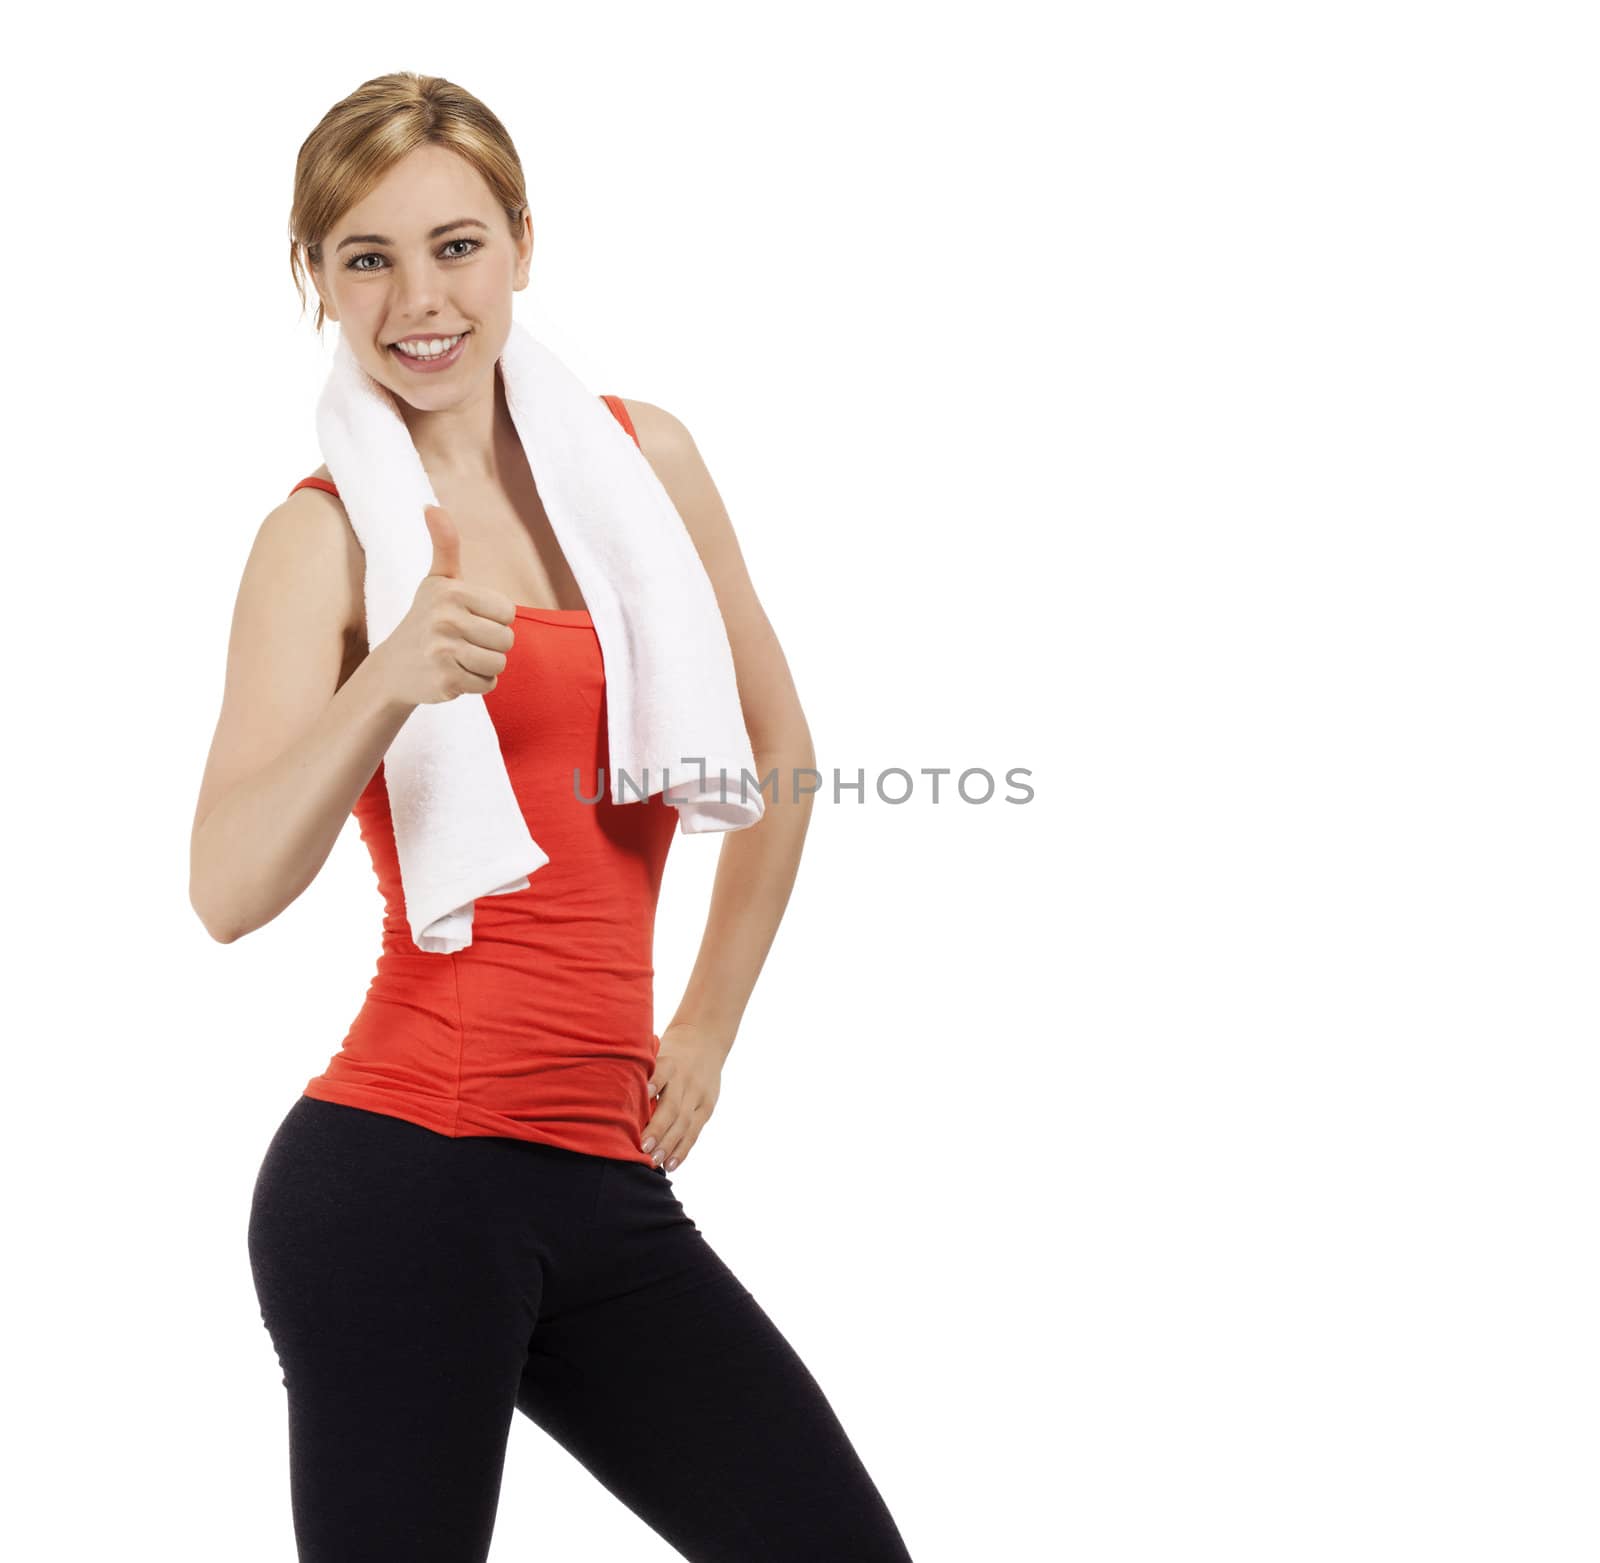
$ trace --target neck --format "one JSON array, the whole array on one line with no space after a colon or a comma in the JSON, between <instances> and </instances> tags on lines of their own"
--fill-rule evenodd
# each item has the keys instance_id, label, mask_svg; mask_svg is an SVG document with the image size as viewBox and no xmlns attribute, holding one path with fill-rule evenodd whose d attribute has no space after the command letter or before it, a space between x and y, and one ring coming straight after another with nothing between
<instances>
[{"instance_id":1,"label":"neck","mask_svg":"<svg viewBox=\"0 0 1600 1563\"><path fill-rule=\"evenodd\" d=\"M434 412L416 409L400 397L393 398L426 471L437 482L476 482L499 479L506 468L507 455L521 446L506 403L498 362L490 375L458 405Z\"/></svg>"}]
</instances>

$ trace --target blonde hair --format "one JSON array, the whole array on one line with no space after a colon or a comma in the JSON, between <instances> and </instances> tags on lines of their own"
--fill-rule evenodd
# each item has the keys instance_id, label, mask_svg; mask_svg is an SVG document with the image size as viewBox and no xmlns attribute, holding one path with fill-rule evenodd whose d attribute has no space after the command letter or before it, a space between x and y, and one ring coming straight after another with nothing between
<instances>
[{"instance_id":1,"label":"blonde hair","mask_svg":"<svg viewBox=\"0 0 1600 1563\"><path fill-rule=\"evenodd\" d=\"M516 149L503 124L477 97L442 77L399 71L370 79L329 110L301 146L297 158L289 223L291 272L305 312L307 268L321 268L323 241L338 218L371 191L394 164L422 144L442 145L459 154L479 171L504 211L514 239L520 237L527 205L524 175ZM324 310L319 298L315 324L319 335L324 325Z\"/></svg>"}]
</instances>

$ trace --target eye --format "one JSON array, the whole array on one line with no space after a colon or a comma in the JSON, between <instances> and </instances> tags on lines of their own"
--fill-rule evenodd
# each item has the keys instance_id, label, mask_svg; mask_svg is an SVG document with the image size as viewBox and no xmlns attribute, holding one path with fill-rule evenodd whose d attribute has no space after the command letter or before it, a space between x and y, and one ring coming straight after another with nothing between
<instances>
[{"instance_id":1,"label":"eye","mask_svg":"<svg viewBox=\"0 0 1600 1563\"><path fill-rule=\"evenodd\" d=\"M345 269L360 272L371 272L387 268L385 258L380 252L364 252L353 257L345 263ZM482 247L485 241L468 237L460 237L446 242L441 253L448 250L455 245L467 245L471 247L462 253L444 256L448 259L466 259ZM368 267L360 263L370 259L385 263L384 265Z\"/></svg>"}]
</instances>

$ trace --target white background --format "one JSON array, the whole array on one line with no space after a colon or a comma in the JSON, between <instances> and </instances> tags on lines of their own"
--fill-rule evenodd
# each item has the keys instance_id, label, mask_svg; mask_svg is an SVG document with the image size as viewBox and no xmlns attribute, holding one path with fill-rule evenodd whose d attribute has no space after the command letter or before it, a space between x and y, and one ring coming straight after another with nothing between
<instances>
[{"instance_id":1,"label":"white background","mask_svg":"<svg viewBox=\"0 0 1600 1563\"><path fill-rule=\"evenodd\" d=\"M525 160L536 235L532 285L515 309L593 388L659 403L688 423L717 481L798 684L826 771L1027 766L1032 802L819 802L795 893L726 1070L720 1108L673 1183L691 1214L813 1368L922 1563L991 1558L1107 1563L1593 1559L1599 1551L1596 1214L1596 60L1574 5L644 6L578 7L44 11L13 39L5 259L9 453L8 1410L23 1438L6 1523L19 1557L292 1558L283 1385L252 1287L244 1241L251 1188L269 1136L358 1009L377 950L380 902L353 820L313 886L275 922L228 948L211 942L187 903L188 829L218 704L237 577L260 519L319 461L311 415L330 348L296 312L286 232L295 151L325 109L368 77L402 67L450 76L497 110ZM676 1555L537 1428L516 1419L492 1558L642 1560ZM702 928L718 838L676 840L657 935L658 1020L671 1016ZM640 1408L674 1438L671 1406Z\"/></svg>"}]
</instances>

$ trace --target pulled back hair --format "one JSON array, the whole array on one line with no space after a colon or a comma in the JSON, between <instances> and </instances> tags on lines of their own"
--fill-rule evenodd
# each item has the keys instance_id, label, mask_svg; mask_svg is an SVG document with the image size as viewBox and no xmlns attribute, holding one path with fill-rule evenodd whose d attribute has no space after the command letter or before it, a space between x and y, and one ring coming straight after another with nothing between
<instances>
[{"instance_id":1,"label":"pulled back hair","mask_svg":"<svg viewBox=\"0 0 1600 1563\"><path fill-rule=\"evenodd\" d=\"M338 218L373 190L392 166L422 144L443 146L459 154L478 170L504 210L513 240L519 237L527 204L524 174L515 146L501 121L475 96L446 79L412 72L395 72L369 79L329 110L301 146L297 158L289 223L291 272L305 315L308 268L321 268L323 241ZM314 324L320 335L324 324L324 308L319 300Z\"/></svg>"}]
</instances>

